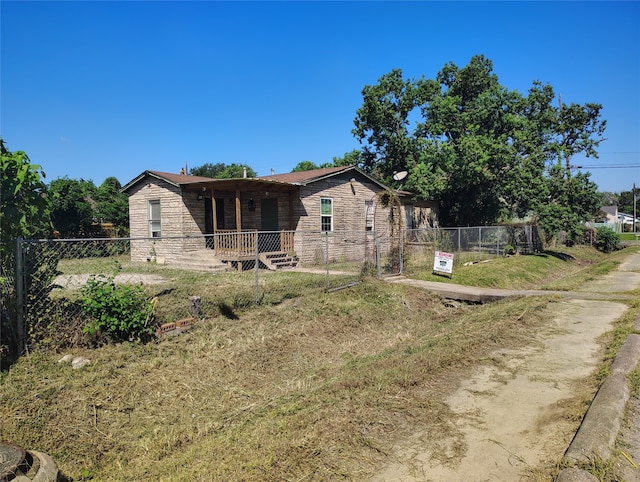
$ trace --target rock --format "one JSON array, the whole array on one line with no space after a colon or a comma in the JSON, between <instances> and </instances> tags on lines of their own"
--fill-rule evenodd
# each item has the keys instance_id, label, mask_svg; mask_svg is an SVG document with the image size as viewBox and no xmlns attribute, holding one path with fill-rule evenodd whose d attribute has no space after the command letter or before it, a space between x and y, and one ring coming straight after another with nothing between
<instances>
[{"instance_id":1,"label":"rock","mask_svg":"<svg viewBox=\"0 0 640 482\"><path fill-rule=\"evenodd\" d=\"M72 364L72 368L77 369L81 368L86 365L90 363L90 360L86 358L82 357L78 357L74 358L71 364Z\"/></svg>"},{"instance_id":2,"label":"rock","mask_svg":"<svg viewBox=\"0 0 640 482\"><path fill-rule=\"evenodd\" d=\"M64 355L59 361L58 359L58 363L64 363L71 362L73 358L73 356L69 354L66 355Z\"/></svg>"}]
</instances>

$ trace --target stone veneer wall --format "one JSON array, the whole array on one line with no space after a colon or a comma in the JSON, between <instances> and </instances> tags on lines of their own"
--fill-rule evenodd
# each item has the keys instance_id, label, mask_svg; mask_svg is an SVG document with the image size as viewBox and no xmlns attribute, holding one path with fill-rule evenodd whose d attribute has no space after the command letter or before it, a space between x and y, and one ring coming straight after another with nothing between
<instances>
[{"instance_id":1,"label":"stone veneer wall","mask_svg":"<svg viewBox=\"0 0 640 482\"><path fill-rule=\"evenodd\" d=\"M146 182L134 187L130 193L130 204L129 217L131 238L149 238L149 200L160 200L161 218L161 238L156 241L145 239L132 239L131 244L131 260L135 262L147 261L150 256L154 255L158 258L171 258L185 251L192 250L204 247L204 240L200 238L189 239L185 238L172 239L172 237L179 237L191 234L202 234L201 230L195 219L199 219L197 210L200 203L196 198L198 193L186 193L186 198L183 202L180 188L151 178ZM204 223L204 205L200 209Z\"/></svg>"}]
</instances>

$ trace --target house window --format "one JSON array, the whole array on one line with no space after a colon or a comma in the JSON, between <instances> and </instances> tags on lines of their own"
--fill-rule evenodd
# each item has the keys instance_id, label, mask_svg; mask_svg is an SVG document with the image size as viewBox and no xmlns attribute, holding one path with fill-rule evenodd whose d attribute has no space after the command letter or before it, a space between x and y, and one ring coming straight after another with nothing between
<instances>
[{"instance_id":1,"label":"house window","mask_svg":"<svg viewBox=\"0 0 640 482\"><path fill-rule=\"evenodd\" d=\"M372 200L368 200L370 201L365 201L365 231L374 231L374 204Z\"/></svg>"},{"instance_id":2,"label":"house window","mask_svg":"<svg viewBox=\"0 0 640 482\"><path fill-rule=\"evenodd\" d=\"M153 238L157 238L161 237L161 209L160 200L149 200L149 236Z\"/></svg>"},{"instance_id":3,"label":"house window","mask_svg":"<svg viewBox=\"0 0 640 482\"><path fill-rule=\"evenodd\" d=\"M321 198L321 232L329 232L333 231L333 202L332 198Z\"/></svg>"}]
</instances>

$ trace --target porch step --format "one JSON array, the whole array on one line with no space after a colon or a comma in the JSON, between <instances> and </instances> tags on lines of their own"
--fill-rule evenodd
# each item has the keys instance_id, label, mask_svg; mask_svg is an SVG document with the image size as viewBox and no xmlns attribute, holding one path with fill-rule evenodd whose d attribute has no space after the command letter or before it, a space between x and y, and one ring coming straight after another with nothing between
<instances>
[{"instance_id":1,"label":"porch step","mask_svg":"<svg viewBox=\"0 0 640 482\"><path fill-rule=\"evenodd\" d=\"M274 271L279 269L294 268L298 265L298 260L287 253L283 252L272 252L268 253L259 253L259 260L270 270Z\"/></svg>"},{"instance_id":2,"label":"porch step","mask_svg":"<svg viewBox=\"0 0 640 482\"><path fill-rule=\"evenodd\" d=\"M173 267L192 271L213 272L222 272L230 270L231 266L229 264L222 261L214 256L211 250L198 250L184 253L177 257L167 260L166 265Z\"/></svg>"}]
</instances>

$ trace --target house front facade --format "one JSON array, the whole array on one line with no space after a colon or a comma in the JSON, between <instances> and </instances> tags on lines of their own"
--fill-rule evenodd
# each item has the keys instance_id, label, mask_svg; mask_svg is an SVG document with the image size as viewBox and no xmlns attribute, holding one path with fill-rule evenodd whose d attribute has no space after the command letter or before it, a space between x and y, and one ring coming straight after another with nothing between
<instances>
[{"instance_id":1,"label":"house front facade","mask_svg":"<svg viewBox=\"0 0 640 482\"><path fill-rule=\"evenodd\" d=\"M304 262L312 254L296 251L296 245L306 233L325 233L330 241L333 234L352 232L378 234L390 234L402 228L414 228L433 223L437 215L437 206L435 202L419 204L411 201L408 193L394 192L353 165L267 176L258 178L218 179L153 171L146 171L125 185L122 190L129 195L131 246L132 261L144 261L153 256L171 262L178 254L207 248L224 261L240 262L255 259L255 252L289 252ZM351 253L341 253L346 258Z\"/></svg>"}]
</instances>

